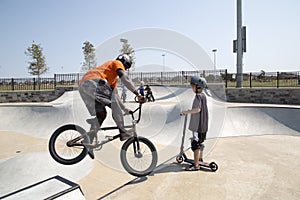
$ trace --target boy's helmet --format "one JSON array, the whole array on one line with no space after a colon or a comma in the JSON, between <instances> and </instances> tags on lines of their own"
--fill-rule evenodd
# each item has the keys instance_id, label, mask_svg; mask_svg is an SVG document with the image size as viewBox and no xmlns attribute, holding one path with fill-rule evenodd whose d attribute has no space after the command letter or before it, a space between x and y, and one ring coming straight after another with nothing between
<instances>
[{"instance_id":1,"label":"boy's helmet","mask_svg":"<svg viewBox=\"0 0 300 200\"><path fill-rule=\"evenodd\" d=\"M191 79L190 83L193 84L194 84L198 87L204 88L203 89L207 87L207 84L205 78L195 76L194 75Z\"/></svg>"},{"instance_id":2,"label":"boy's helmet","mask_svg":"<svg viewBox=\"0 0 300 200\"><path fill-rule=\"evenodd\" d=\"M132 63L131 59L130 58L127 54L121 54L115 59L118 60L121 62L122 62L122 63L125 68L125 69L129 69L131 67Z\"/></svg>"}]
</instances>

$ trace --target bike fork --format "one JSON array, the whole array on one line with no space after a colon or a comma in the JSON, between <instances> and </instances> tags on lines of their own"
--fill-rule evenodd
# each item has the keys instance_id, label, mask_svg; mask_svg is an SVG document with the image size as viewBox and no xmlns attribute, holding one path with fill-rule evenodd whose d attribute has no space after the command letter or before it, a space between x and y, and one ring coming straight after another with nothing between
<instances>
[{"instance_id":1,"label":"bike fork","mask_svg":"<svg viewBox=\"0 0 300 200\"><path fill-rule=\"evenodd\" d=\"M134 139L133 143L134 153L135 157L140 158L142 157L142 154L140 150L140 146L138 137L135 136Z\"/></svg>"}]
</instances>

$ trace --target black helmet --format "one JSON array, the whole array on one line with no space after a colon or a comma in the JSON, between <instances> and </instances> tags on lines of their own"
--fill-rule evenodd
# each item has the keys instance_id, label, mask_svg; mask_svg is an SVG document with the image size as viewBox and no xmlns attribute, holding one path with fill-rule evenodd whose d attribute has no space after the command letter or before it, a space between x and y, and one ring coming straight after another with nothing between
<instances>
[{"instance_id":1,"label":"black helmet","mask_svg":"<svg viewBox=\"0 0 300 200\"><path fill-rule=\"evenodd\" d=\"M129 69L131 67L132 63L131 59L130 58L127 54L121 54L115 59L118 60L121 62L122 62L122 63L125 68L125 69Z\"/></svg>"},{"instance_id":2,"label":"black helmet","mask_svg":"<svg viewBox=\"0 0 300 200\"><path fill-rule=\"evenodd\" d=\"M192 79L191 80L190 83L196 85L198 87L200 87L204 89L207 87L207 84L205 79L200 77L194 76L190 78Z\"/></svg>"}]
</instances>

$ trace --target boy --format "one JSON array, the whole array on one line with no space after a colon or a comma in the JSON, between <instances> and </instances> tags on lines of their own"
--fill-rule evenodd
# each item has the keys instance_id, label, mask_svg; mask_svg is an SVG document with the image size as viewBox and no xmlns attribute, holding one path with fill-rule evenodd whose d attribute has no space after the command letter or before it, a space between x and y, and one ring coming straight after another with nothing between
<instances>
[{"instance_id":1,"label":"boy","mask_svg":"<svg viewBox=\"0 0 300 200\"><path fill-rule=\"evenodd\" d=\"M203 143L206 138L206 133L208 129L208 115L207 100L205 95L202 91L207 87L206 80L203 78L202 78L194 76L191 78L190 84L193 91L196 94L193 102L192 109L190 110L184 111L180 114L184 115L191 114L189 128L193 133L193 139L191 145L191 149L193 150L194 154L194 165L189 166L189 167L185 169L188 171L195 171L200 170L200 168L199 161L203 161L202 156L204 147Z\"/></svg>"}]
</instances>

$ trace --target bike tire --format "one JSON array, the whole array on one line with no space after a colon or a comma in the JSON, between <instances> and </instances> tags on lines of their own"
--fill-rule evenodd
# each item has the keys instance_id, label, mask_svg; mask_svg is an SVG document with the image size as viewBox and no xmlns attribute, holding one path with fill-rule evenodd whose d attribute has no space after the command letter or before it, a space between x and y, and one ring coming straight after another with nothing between
<instances>
[{"instance_id":1,"label":"bike tire","mask_svg":"<svg viewBox=\"0 0 300 200\"><path fill-rule=\"evenodd\" d=\"M123 145L121 151L120 156L122 164L125 170L130 174L137 177L142 177L147 175L151 173L155 168L156 167L158 158L156 149L152 142L146 138L142 137L135 137L128 139ZM142 160L143 158L150 159L150 163L149 161L147 166L145 163L146 162ZM140 152L137 154L134 153L137 148L138 145L140 148ZM143 168L138 170L138 166L134 164L141 164Z\"/></svg>"},{"instance_id":2,"label":"bike tire","mask_svg":"<svg viewBox=\"0 0 300 200\"><path fill-rule=\"evenodd\" d=\"M77 125L72 124L68 124L63 126L59 128L54 132L50 138L49 143L49 152L53 159L59 163L66 165L70 165L75 164L81 161L86 156L88 151L85 147L68 147L66 143L70 140L83 134L87 132L84 129ZM89 143L89 139L86 135L83 140L85 143ZM66 157L62 155L65 155L63 154L72 156L73 152L77 154L72 157ZM68 134L66 136L62 135L64 134ZM58 148L61 147L61 149Z\"/></svg>"}]
</instances>

